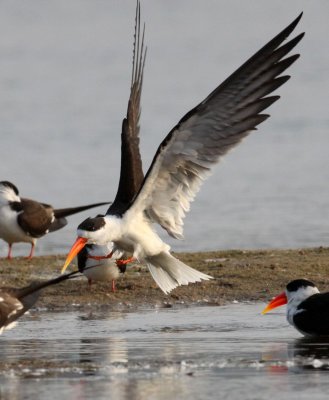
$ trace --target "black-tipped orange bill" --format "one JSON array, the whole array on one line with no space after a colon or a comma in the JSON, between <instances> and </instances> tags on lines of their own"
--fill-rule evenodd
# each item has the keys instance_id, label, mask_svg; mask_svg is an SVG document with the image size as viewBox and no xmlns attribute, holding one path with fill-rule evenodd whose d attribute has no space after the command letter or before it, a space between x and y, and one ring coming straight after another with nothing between
<instances>
[{"instance_id":1,"label":"black-tipped orange bill","mask_svg":"<svg viewBox=\"0 0 329 400\"><path fill-rule=\"evenodd\" d=\"M62 275L64 273L66 269L73 259L87 243L88 239L80 237L78 237L75 242L71 248L69 253L67 257L63 267L61 271Z\"/></svg>"},{"instance_id":2,"label":"black-tipped orange bill","mask_svg":"<svg viewBox=\"0 0 329 400\"><path fill-rule=\"evenodd\" d=\"M287 297L285 293L286 292L284 292L272 299L262 312L262 314L265 314L273 309L283 305L286 304L287 304Z\"/></svg>"}]
</instances>

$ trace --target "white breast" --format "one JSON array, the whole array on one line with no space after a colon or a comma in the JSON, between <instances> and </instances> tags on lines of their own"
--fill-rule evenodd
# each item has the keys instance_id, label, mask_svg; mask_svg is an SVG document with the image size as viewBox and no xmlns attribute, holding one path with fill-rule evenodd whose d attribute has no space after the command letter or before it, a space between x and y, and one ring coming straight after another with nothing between
<instances>
[{"instance_id":1,"label":"white breast","mask_svg":"<svg viewBox=\"0 0 329 400\"><path fill-rule=\"evenodd\" d=\"M141 261L148 257L156 255L163 251L170 251L170 246L163 242L156 232L153 227L143 213L140 213L136 215L131 215L131 211L129 209L122 220L124 236L123 238L127 244L133 246L133 256L140 261Z\"/></svg>"},{"instance_id":2,"label":"white breast","mask_svg":"<svg viewBox=\"0 0 329 400\"><path fill-rule=\"evenodd\" d=\"M85 276L93 281L111 281L118 278L120 274L119 269L113 259L108 259L99 261L88 259L86 263L86 269L82 272ZM93 266L92 268L88 269L89 266Z\"/></svg>"},{"instance_id":3,"label":"white breast","mask_svg":"<svg viewBox=\"0 0 329 400\"><path fill-rule=\"evenodd\" d=\"M17 222L17 213L11 209L9 205L0 206L0 237L8 243L23 242L34 243L35 239L28 235L24 233L22 229L19 226Z\"/></svg>"}]
</instances>

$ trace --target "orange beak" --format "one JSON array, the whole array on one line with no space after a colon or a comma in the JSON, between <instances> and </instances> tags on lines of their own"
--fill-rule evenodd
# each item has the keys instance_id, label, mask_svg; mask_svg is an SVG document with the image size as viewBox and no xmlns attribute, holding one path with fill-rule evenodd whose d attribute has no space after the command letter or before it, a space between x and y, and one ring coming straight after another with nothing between
<instances>
[{"instance_id":1,"label":"orange beak","mask_svg":"<svg viewBox=\"0 0 329 400\"><path fill-rule=\"evenodd\" d=\"M62 275L64 273L66 269L73 259L87 243L88 239L80 237L78 237L75 242L71 248L69 253L67 257L63 267L61 271Z\"/></svg>"},{"instance_id":2,"label":"orange beak","mask_svg":"<svg viewBox=\"0 0 329 400\"><path fill-rule=\"evenodd\" d=\"M272 299L270 302L262 312L263 315L270 311L271 310L280 306L287 304L288 301L285 292L284 292Z\"/></svg>"}]
</instances>

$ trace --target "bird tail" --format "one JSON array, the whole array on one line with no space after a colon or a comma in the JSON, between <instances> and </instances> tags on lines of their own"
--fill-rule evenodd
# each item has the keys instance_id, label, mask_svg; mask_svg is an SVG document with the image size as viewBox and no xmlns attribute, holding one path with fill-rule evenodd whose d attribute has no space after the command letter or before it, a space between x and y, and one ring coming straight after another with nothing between
<instances>
[{"instance_id":1,"label":"bird tail","mask_svg":"<svg viewBox=\"0 0 329 400\"><path fill-rule=\"evenodd\" d=\"M167 252L162 252L154 256L150 256L146 258L149 270L153 278L162 291L167 294L178 286L200 281L212 279L214 278L196 270L185 264Z\"/></svg>"},{"instance_id":2,"label":"bird tail","mask_svg":"<svg viewBox=\"0 0 329 400\"><path fill-rule=\"evenodd\" d=\"M96 207L110 204L112 202L103 202L101 203L96 203L83 206L73 207L70 208L56 209L54 211L55 218L64 218L71 215Z\"/></svg>"}]
</instances>

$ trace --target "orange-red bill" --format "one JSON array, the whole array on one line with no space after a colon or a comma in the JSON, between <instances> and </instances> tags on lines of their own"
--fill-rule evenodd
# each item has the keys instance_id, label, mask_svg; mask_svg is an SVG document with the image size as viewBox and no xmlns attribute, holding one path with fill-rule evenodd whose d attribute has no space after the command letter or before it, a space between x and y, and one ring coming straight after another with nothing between
<instances>
[{"instance_id":1,"label":"orange-red bill","mask_svg":"<svg viewBox=\"0 0 329 400\"><path fill-rule=\"evenodd\" d=\"M71 248L69 253L67 257L61 272L63 274L68 266L76 255L80 252L81 249L85 246L88 239L80 237L78 237L75 242Z\"/></svg>"},{"instance_id":2,"label":"orange-red bill","mask_svg":"<svg viewBox=\"0 0 329 400\"><path fill-rule=\"evenodd\" d=\"M262 312L262 314L265 314L273 309L283 305L286 304L287 304L287 297L285 293L286 292L283 292L270 301L269 303Z\"/></svg>"}]
</instances>

